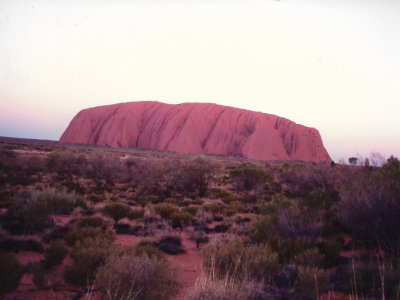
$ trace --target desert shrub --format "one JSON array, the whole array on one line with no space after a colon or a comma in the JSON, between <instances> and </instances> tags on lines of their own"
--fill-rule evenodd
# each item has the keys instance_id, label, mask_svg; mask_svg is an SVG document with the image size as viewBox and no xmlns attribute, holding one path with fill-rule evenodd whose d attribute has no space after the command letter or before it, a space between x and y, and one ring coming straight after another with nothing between
<instances>
[{"instance_id":1,"label":"desert shrub","mask_svg":"<svg viewBox=\"0 0 400 300\"><path fill-rule=\"evenodd\" d=\"M131 224L125 223L115 223L113 227L114 227L116 234L131 234L133 233Z\"/></svg>"},{"instance_id":2,"label":"desert shrub","mask_svg":"<svg viewBox=\"0 0 400 300\"><path fill-rule=\"evenodd\" d=\"M138 160L134 166L131 166L130 170L132 175L133 182L138 189L139 194L144 195L155 195L157 198L157 204L159 198L165 195L167 182L165 184L165 179L169 177L170 170L171 166L170 161L151 158L144 159ZM147 196L142 196L137 200L144 206L152 200L144 198ZM156 198L152 198L155 200Z\"/></svg>"},{"instance_id":3,"label":"desert shrub","mask_svg":"<svg viewBox=\"0 0 400 300\"><path fill-rule=\"evenodd\" d=\"M174 213L179 211L179 208L176 206L171 204L165 203L162 203L154 205L154 211L162 217L165 218L170 218L170 216Z\"/></svg>"},{"instance_id":4,"label":"desert shrub","mask_svg":"<svg viewBox=\"0 0 400 300\"><path fill-rule=\"evenodd\" d=\"M321 211L316 212L306 207L302 207L294 203L290 207L282 209L278 211L278 216L277 220L278 225L281 235L291 238L297 239L303 237L308 237L316 240L320 237L322 233L323 223L323 212Z\"/></svg>"},{"instance_id":5,"label":"desert shrub","mask_svg":"<svg viewBox=\"0 0 400 300\"><path fill-rule=\"evenodd\" d=\"M317 211L323 208L325 209L329 209L338 199L336 198L338 197L337 193L331 192L329 192L325 187L323 188L316 188L306 195L300 198L299 203L300 206L306 207L314 211Z\"/></svg>"},{"instance_id":6,"label":"desert shrub","mask_svg":"<svg viewBox=\"0 0 400 300\"><path fill-rule=\"evenodd\" d=\"M103 207L102 212L105 216L111 217L115 222L117 222L122 219L129 216L131 211L131 208L127 205L120 203L111 203Z\"/></svg>"},{"instance_id":7,"label":"desert shrub","mask_svg":"<svg viewBox=\"0 0 400 300\"><path fill-rule=\"evenodd\" d=\"M294 262L298 265L314 267L322 267L324 259L324 255L320 253L318 248L310 248L312 249L308 249L301 253L294 256Z\"/></svg>"},{"instance_id":8,"label":"desert shrub","mask_svg":"<svg viewBox=\"0 0 400 300\"><path fill-rule=\"evenodd\" d=\"M223 207L222 211L224 215L228 216L232 216L236 214L237 213L244 212L245 209L241 202L237 201L231 201L227 206Z\"/></svg>"},{"instance_id":9,"label":"desert shrub","mask_svg":"<svg viewBox=\"0 0 400 300\"><path fill-rule=\"evenodd\" d=\"M102 228L96 227L83 227L81 228L77 227L73 227L68 230L68 232L64 235L64 239L69 246L73 246L76 242L81 241L82 241L87 238L95 239L100 238L107 239L110 243L114 241L115 238L113 232L108 230L103 230Z\"/></svg>"},{"instance_id":10,"label":"desert shrub","mask_svg":"<svg viewBox=\"0 0 400 300\"><path fill-rule=\"evenodd\" d=\"M211 188L209 192L210 197L214 199L222 199L231 196L231 194L225 190L217 188Z\"/></svg>"},{"instance_id":11,"label":"desert shrub","mask_svg":"<svg viewBox=\"0 0 400 300\"><path fill-rule=\"evenodd\" d=\"M139 209L131 209L131 210L128 215L127 217L131 220L139 219L144 217L144 209L143 209L137 208Z\"/></svg>"},{"instance_id":12,"label":"desert shrub","mask_svg":"<svg viewBox=\"0 0 400 300\"><path fill-rule=\"evenodd\" d=\"M184 253L185 251L182 247L182 241L180 236L176 235L166 235L162 237L154 244L159 250L160 250L166 253L171 254L177 254Z\"/></svg>"},{"instance_id":13,"label":"desert shrub","mask_svg":"<svg viewBox=\"0 0 400 300\"><path fill-rule=\"evenodd\" d=\"M109 239L97 237L98 238L86 238L81 241L77 241L71 252L71 257L73 260L73 265L66 268L64 274L64 279L69 283L73 285L82 286L92 281L95 277L96 272L99 267L104 264L107 258L115 252Z\"/></svg>"},{"instance_id":14,"label":"desert shrub","mask_svg":"<svg viewBox=\"0 0 400 300\"><path fill-rule=\"evenodd\" d=\"M177 204L177 200L174 198L173 198L169 197L171 198L166 198L164 201L164 202L172 205L176 205Z\"/></svg>"},{"instance_id":15,"label":"desert shrub","mask_svg":"<svg viewBox=\"0 0 400 300\"><path fill-rule=\"evenodd\" d=\"M260 186L265 182L267 175L263 169L256 165L248 163L246 163L230 171L229 175L232 179L233 184L237 191L249 191L255 189Z\"/></svg>"},{"instance_id":16,"label":"desert shrub","mask_svg":"<svg viewBox=\"0 0 400 300\"><path fill-rule=\"evenodd\" d=\"M192 205L185 207L181 210L184 212L190 213L191 215L195 216L199 210L200 207L197 205Z\"/></svg>"},{"instance_id":17,"label":"desert shrub","mask_svg":"<svg viewBox=\"0 0 400 300\"><path fill-rule=\"evenodd\" d=\"M0 295L3 295L12 291L16 289L19 285L22 277L24 273L24 268L18 261L15 257L9 254L0 252Z\"/></svg>"},{"instance_id":18,"label":"desert shrub","mask_svg":"<svg viewBox=\"0 0 400 300\"><path fill-rule=\"evenodd\" d=\"M377 255L376 257L364 257L356 259L352 258L344 272L342 281L347 279L347 283L350 283L351 288L351 292L355 293L356 291L359 296L367 298L378 298L395 299L399 297L400 272L398 258L391 257L383 258Z\"/></svg>"},{"instance_id":19,"label":"desert shrub","mask_svg":"<svg viewBox=\"0 0 400 300\"><path fill-rule=\"evenodd\" d=\"M30 271L33 275L33 282L38 288L43 289L50 289L52 286L49 276L46 272L45 268L42 263L35 263L29 266Z\"/></svg>"},{"instance_id":20,"label":"desert shrub","mask_svg":"<svg viewBox=\"0 0 400 300\"><path fill-rule=\"evenodd\" d=\"M252 193L249 193L247 192L243 194L240 198L240 202L249 204L252 203L254 204L255 203L258 201L258 196L256 194Z\"/></svg>"},{"instance_id":21,"label":"desert shrub","mask_svg":"<svg viewBox=\"0 0 400 300\"><path fill-rule=\"evenodd\" d=\"M138 256L131 253L126 253L119 256L111 257L104 266L99 268L96 278L96 282L100 287L107 299L144 299L148 300L165 299L169 299L178 291L178 286L175 277L175 272L171 267L169 261L163 258L151 257L145 254Z\"/></svg>"},{"instance_id":22,"label":"desert shrub","mask_svg":"<svg viewBox=\"0 0 400 300\"><path fill-rule=\"evenodd\" d=\"M249 300L268 299L272 299L268 293L264 289L264 285L260 282L244 280L245 281L225 280L218 280L208 276L196 282L194 286L190 291L186 299L189 300L206 300L210 299L227 300Z\"/></svg>"},{"instance_id":23,"label":"desert shrub","mask_svg":"<svg viewBox=\"0 0 400 300\"><path fill-rule=\"evenodd\" d=\"M189 225L193 219L193 215L187 212L180 211L176 211L170 215L170 218L172 222L172 227L175 228L182 228L185 226Z\"/></svg>"},{"instance_id":24,"label":"desert shrub","mask_svg":"<svg viewBox=\"0 0 400 300\"><path fill-rule=\"evenodd\" d=\"M19 201L11 206L3 217L2 220L2 227L14 234L23 234L30 233L43 232L47 228L53 224L53 223L50 217L52 212L50 208L45 201L30 197L32 196L29 193L26 198Z\"/></svg>"},{"instance_id":25,"label":"desert shrub","mask_svg":"<svg viewBox=\"0 0 400 300\"><path fill-rule=\"evenodd\" d=\"M13 198L13 193L12 193L9 191L0 191L0 208L9 208L14 203Z\"/></svg>"},{"instance_id":26,"label":"desert shrub","mask_svg":"<svg viewBox=\"0 0 400 300\"><path fill-rule=\"evenodd\" d=\"M218 202L208 202L203 204L202 207L205 211L213 213L217 213L222 212L223 204Z\"/></svg>"},{"instance_id":27,"label":"desert shrub","mask_svg":"<svg viewBox=\"0 0 400 300\"><path fill-rule=\"evenodd\" d=\"M81 187L79 183L79 179L85 175L87 167L87 160L84 154L71 151L54 151L48 155L46 160L47 170L56 174L55 180L60 182L66 187L75 191L75 194L79 192Z\"/></svg>"},{"instance_id":28,"label":"desert shrub","mask_svg":"<svg viewBox=\"0 0 400 300\"><path fill-rule=\"evenodd\" d=\"M331 236L331 237L324 239L320 242L318 244L318 249L319 247L321 253L324 254L324 266L327 267L332 267L338 265L341 261L340 252L343 251L344 246L344 242L343 238L339 237Z\"/></svg>"},{"instance_id":29,"label":"desert shrub","mask_svg":"<svg viewBox=\"0 0 400 300\"><path fill-rule=\"evenodd\" d=\"M313 165L302 163L285 163L278 177L279 182L284 188L283 193L290 197L298 197L304 196L308 194L315 189L322 188L327 185L327 173L326 166L320 165Z\"/></svg>"},{"instance_id":30,"label":"desert shrub","mask_svg":"<svg viewBox=\"0 0 400 300\"><path fill-rule=\"evenodd\" d=\"M140 195L137 200L140 205L144 207L145 206L150 203L155 204L160 203L161 201L160 197L155 195Z\"/></svg>"},{"instance_id":31,"label":"desert shrub","mask_svg":"<svg viewBox=\"0 0 400 300\"><path fill-rule=\"evenodd\" d=\"M308 267L298 266L298 274L299 286L300 290L314 294L319 295L327 291L328 291L330 282L330 274L324 271L314 267Z\"/></svg>"},{"instance_id":32,"label":"desert shrub","mask_svg":"<svg viewBox=\"0 0 400 300\"><path fill-rule=\"evenodd\" d=\"M251 229L250 230L249 234L252 240L258 243L263 243L268 241L272 238L277 235L278 231L277 227L276 222L271 216L267 215L259 218L257 220L253 225Z\"/></svg>"},{"instance_id":33,"label":"desert shrub","mask_svg":"<svg viewBox=\"0 0 400 300\"><path fill-rule=\"evenodd\" d=\"M274 251L279 254L279 261L284 264L287 264L293 262L294 257L299 254L304 252L309 249L313 248L317 245L313 241L308 238L290 239L292 238L283 238L279 236L276 236L269 239L268 243Z\"/></svg>"},{"instance_id":34,"label":"desert shrub","mask_svg":"<svg viewBox=\"0 0 400 300\"><path fill-rule=\"evenodd\" d=\"M63 214L70 214L73 210L75 206L75 195L63 192L53 191L46 191L44 192L34 192L31 197L37 201L37 202L41 202L45 203L50 210L52 214L62 215Z\"/></svg>"},{"instance_id":35,"label":"desert shrub","mask_svg":"<svg viewBox=\"0 0 400 300\"><path fill-rule=\"evenodd\" d=\"M10 238L0 239L0 251L14 252L25 251L32 251L40 253L44 252L43 251L43 247L41 243L36 240L32 239L21 240L19 239Z\"/></svg>"},{"instance_id":36,"label":"desert shrub","mask_svg":"<svg viewBox=\"0 0 400 300\"><path fill-rule=\"evenodd\" d=\"M271 250L267 245L262 245L258 246L254 245L246 247L242 240L235 238L216 242L207 245L203 250L204 264L205 271L210 274L212 273L217 278L224 278L225 276L240 279L248 279L263 280L267 282L279 271L280 267L278 260L278 255Z\"/></svg>"},{"instance_id":37,"label":"desert shrub","mask_svg":"<svg viewBox=\"0 0 400 300\"><path fill-rule=\"evenodd\" d=\"M76 198L75 205L75 207L79 207L83 209L87 209L88 207L87 203L86 202L83 197L78 195Z\"/></svg>"},{"instance_id":38,"label":"desert shrub","mask_svg":"<svg viewBox=\"0 0 400 300\"><path fill-rule=\"evenodd\" d=\"M200 244L208 243L209 239L209 238L205 232L201 230L196 230L191 233L190 239L196 242L196 247L199 248L200 246Z\"/></svg>"},{"instance_id":39,"label":"desert shrub","mask_svg":"<svg viewBox=\"0 0 400 300\"><path fill-rule=\"evenodd\" d=\"M192 204L194 204L194 201L186 198L187 199L185 199L181 202L181 206L185 206L186 207Z\"/></svg>"},{"instance_id":40,"label":"desert shrub","mask_svg":"<svg viewBox=\"0 0 400 300\"><path fill-rule=\"evenodd\" d=\"M101 194L91 193L86 196L87 198L90 202L95 204L103 202L106 200L106 197L104 193Z\"/></svg>"},{"instance_id":41,"label":"desert shrub","mask_svg":"<svg viewBox=\"0 0 400 300\"><path fill-rule=\"evenodd\" d=\"M49 247L45 250L44 255L44 259L43 264L44 268L48 270L49 269L53 266L61 264L68 252L68 250L67 246L65 242L61 240L57 240L53 242L52 242Z\"/></svg>"},{"instance_id":42,"label":"desert shrub","mask_svg":"<svg viewBox=\"0 0 400 300\"><path fill-rule=\"evenodd\" d=\"M151 258L156 257L154 258L160 259L164 258L162 251L158 249L153 240L143 239L140 242L133 247L132 248L128 248L125 252L134 254L136 256L140 256L145 255Z\"/></svg>"},{"instance_id":43,"label":"desert shrub","mask_svg":"<svg viewBox=\"0 0 400 300\"><path fill-rule=\"evenodd\" d=\"M288 288L293 289L295 286L297 282L298 266L294 264L285 264L281 269L275 276L274 279L274 283L277 287L284 288Z\"/></svg>"},{"instance_id":44,"label":"desert shrub","mask_svg":"<svg viewBox=\"0 0 400 300\"><path fill-rule=\"evenodd\" d=\"M121 181L123 176L123 170L124 170L122 162L116 157L97 152L90 154L88 161L87 174L88 178L92 179L96 185L97 189L100 191L106 191L110 188L114 186L116 182Z\"/></svg>"},{"instance_id":45,"label":"desert shrub","mask_svg":"<svg viewBox=\"0 0 400 300\"><path fill-rule=\"evenodd\" d=\"M217 171L218 167L216 162L204 157L199 157L201 156L186 161L182 167L180 174L180 189L184 192L194 192L200 197L206 196L209 187L213 178Z\"/></svg>"},{"instance_id":46,"label":"desert shrub","mask_svg":"<svg viewBox=\"0 0 400 300\"><path fill-rule=\"evenodd\" d=\"M274 252L268 245L251 245L245 248L243 260L243 271L251 278L255 280L260 281L270 282L272 277L277 274L280 270L280 265L278 261L278 254Z\"/></svg>"},{"instance_id":47,"label":"desert shrub","mask_svg":"<svg viewBox=\"0 0 400 300\"><path fill-rule=\"evenodd\" d=\"M71 213L74 207L75 199L73 195L61 192L54 191L40 192L35 191L33 192L27 192L23 193L16 199L16 203L9 207L2 221L3 227L12 233L17 234L32 233L41 232L52 225L51 214L66 214Z\"/></svg>"},{"instance_id":48,"label":"desert shrub","mask_svg":"<svg viewBox=\"0 0 400 300\"><path fill-rule=\"evenodd\" d=\"M77 226L81 228L84 227L102 227L104 226L104 222L102 218L98 216L87 216L89 217L85 217L78 220L77 225Z\"/></svg>"},{"instance_id":49,"label":"desert shrub","mask_svg":"<svg viewBox=\"0 0 400 300\"><path fill-rule=\"evenodd\" d=\"M400 249L400 210L400 161L392 157L380 168L376 168L366 172L361 172L351 180L349 184L343 186L340 192L340 200L337 209L337 215L339 220L351 233L355 241L364 246L378 246L391 253L398 253Z\"/></svg>"}]
</instances>

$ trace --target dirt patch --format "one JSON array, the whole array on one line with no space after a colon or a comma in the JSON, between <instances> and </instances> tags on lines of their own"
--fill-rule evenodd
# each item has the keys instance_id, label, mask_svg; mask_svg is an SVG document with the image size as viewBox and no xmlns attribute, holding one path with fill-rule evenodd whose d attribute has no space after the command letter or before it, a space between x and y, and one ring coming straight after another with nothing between
<instances>
[{"instance_id":1,"label":"dirt patch","mask_svg":"<svg viewBox=\"0 0 400 300\"><path fill-rule=\"evenodd\" d=\"M117 234L116 237L115 244L121 248L123 249L124 248L132 247L138 244L138 243L144 238L133 235L127 234Z\"/></svg>"},{"instance_id":2,"label":"dirt patch","mask_svg":"<svg viewBox=\"0 0 400 300\"><path fill-rule=\"evenodd\" d=\"M181 287L178 294L172 299L176 300L181 300L185 298L193 285L194 285L196 281L203 273L203 267L202 269L203 260L199 249L196 248L196 244L192 241L191 241L188 233L184 231L181 236L182 236L182 243L186 253L177 255L166 255L171 261L173 266L178 269L177 280Z\"/></svg>"}]
</instances>

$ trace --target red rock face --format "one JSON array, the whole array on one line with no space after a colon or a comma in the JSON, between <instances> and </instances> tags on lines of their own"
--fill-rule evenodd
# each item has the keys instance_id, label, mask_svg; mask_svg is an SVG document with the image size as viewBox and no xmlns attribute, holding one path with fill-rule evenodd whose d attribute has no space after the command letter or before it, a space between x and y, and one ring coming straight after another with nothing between
<instances>
[{"instance_id":1,"label":"red rock face","mask_svg":"<svg viewBox=\"0 0 400 300\"><path fill-rule=\"evenodd\" d=\"M61 143L74 143L116 147L135 147L183 153L199 153L238 156L252 159L267 160L297 160L313 162L330 162L331 160L322 142L319 132L315 129L299 125L289 120L273 115L206 103L187 103L175 105L146 101L125 103L96 107L83 110L76 115L60 139Z\"/></svg>"}]
</instances>

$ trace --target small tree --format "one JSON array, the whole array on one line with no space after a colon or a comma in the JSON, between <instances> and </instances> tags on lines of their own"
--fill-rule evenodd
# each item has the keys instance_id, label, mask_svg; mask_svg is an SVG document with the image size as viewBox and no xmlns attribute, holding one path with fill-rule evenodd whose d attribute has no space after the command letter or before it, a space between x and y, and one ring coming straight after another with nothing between
<instances>
[{"instance_id":1,"label":"small tree","mask_svg":"<svg viewBox=\"0 0 400 300\"><path fill-rule=\"evenodd\" d=\"M358 160L358 158L356 157L349 157L348 161L350 165L351 164L352 165L356 165Z\"/></svg>"},{"instance_id":2,"label":"small tree","mask_svg":"<svg viewBox=\"0 0 400 300\"><path fill-rule=\"evenodd\" d=\"M68 187L72 187L76 195L80 191L80 187L79 180L86 174L87 168L87 159L85 155L81 153L77 153L73 151L67 150L69 151L59 151L50 153L48 157L46 162L48 171L56 173L56 179L64 183Z\"/></svg>"},{"instance_id":3,"label":"small tree","mask_svg":"<svg viewBox=\"0 0 400 300\"><path fill-rule=\"evenodd\" d=\"M254 189L260 186L265 182L267 175L263 169L253 164L244 164L237 168L231 170L229 174L232 179L233 183L237 191L249 191Z\"/></svg>"},{"instance_id":4,"label":"small tree","mask_svg":"<svg viewBox=\"0 0 400 300\"><path fill-rule=\"evenodd\" d=\"M182 173L181 174L181 186L183 191L195 191L199 197L204 197L208 190L210 184L216 172L218 167L216 162L210 160L204 157L197 157L190 160L184 164Z\"/></svg>"}]
</instances>

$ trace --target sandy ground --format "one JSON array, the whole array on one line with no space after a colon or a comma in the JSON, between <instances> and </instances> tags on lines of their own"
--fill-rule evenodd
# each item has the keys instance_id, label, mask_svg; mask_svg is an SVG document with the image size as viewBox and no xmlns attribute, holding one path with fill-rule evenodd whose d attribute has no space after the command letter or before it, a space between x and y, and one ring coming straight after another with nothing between
<instances>
[{"instance_id":1,"label":"sandy ground","mask_svg":"<svg viewBox=\"0 0 400 300\"><path fill-rule=\"evenodd\" d=\"M172 261L172 265L178 269L177 279L181 287L179 293L172 299L177 300L181 300L185 298L196 281L202 274L203 270L202 265L203 260L199 249L196 248L196 244L190 240L189 235L186 231L181 233L183 246L186 251L187 252L179 255L168 255L169 259Z\"/></svg>"}]
</instances>

